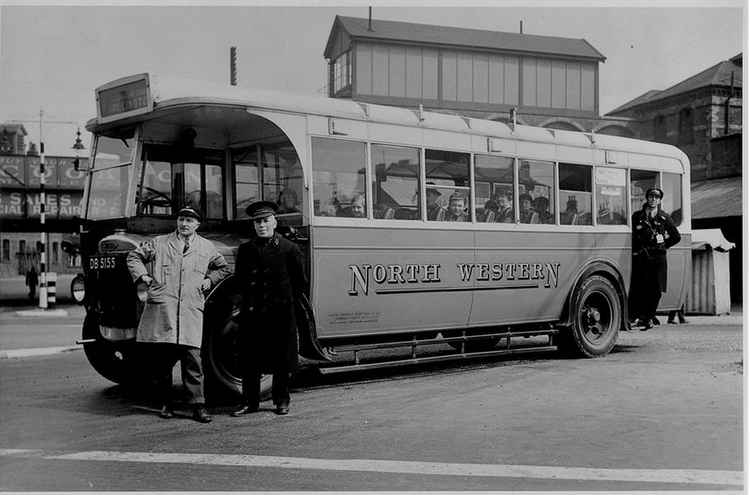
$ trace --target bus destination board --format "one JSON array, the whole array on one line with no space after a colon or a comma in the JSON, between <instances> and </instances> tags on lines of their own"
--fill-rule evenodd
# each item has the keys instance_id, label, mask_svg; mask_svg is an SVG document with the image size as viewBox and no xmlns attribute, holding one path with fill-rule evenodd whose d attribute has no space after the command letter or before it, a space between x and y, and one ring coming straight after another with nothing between
<instances>
[{"instance_id":1,"label":"bus destination board","mask_svg":"<svg viewBox=\"0 0 750 495\"><path fill-rule=\"evenodd\" d=\"M128 78L116 82L111 85L105 85L97 90L99 113L100 118L133 115L143 112L149 111L151 107L151 103L148 77L145 74L137 78Z\"/></svg>"}]
</instances>

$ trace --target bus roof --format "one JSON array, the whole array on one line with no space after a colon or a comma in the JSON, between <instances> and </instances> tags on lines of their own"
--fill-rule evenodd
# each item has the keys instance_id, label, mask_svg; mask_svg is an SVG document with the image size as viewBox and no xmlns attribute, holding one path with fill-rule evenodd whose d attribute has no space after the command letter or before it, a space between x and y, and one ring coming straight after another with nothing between
<instances>
[{"instance_id":1,"label":"bus roof","mask_svg":"<svg viewBox=\"0 0 750 495\"><path fill-rule=\"evenodd\" d=\"M160 110L187 105L212 105L255 108L355 120L414 127L524 141L619 151L669 157L682 161L684 167L688 167L688 157L679 149L671 145L617 136L545 128L518 124L514 127L503 122L467 117L456 114L428 111L413 108L379 105L350 100L218 84L204 81L176 78L164 78L150 74L150 83L154 112L102 124L97 117L87 121L86 128L92 132L102 131L123 124L147 120ZM117 84L116 80L102 86L111 87Z\"/></svg>"}]
</instances>

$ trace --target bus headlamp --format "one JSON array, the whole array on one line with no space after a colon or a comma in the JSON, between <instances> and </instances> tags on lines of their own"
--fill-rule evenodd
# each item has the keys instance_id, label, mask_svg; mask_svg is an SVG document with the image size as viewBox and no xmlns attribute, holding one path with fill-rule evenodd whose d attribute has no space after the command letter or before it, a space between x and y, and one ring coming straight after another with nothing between
<instances>
[{"instance_id":1,"label":"bus headlamp","mask_svg":"<svg viewBox=\"0 0 750 495\"><path fill-rule=\"evenodd\" d=\"M79 304L83 303L85 296L86 289L85 288L85 280L80 274L75 276L71 283L71 293L74 300Z\"/></svg>"}]
</instances>

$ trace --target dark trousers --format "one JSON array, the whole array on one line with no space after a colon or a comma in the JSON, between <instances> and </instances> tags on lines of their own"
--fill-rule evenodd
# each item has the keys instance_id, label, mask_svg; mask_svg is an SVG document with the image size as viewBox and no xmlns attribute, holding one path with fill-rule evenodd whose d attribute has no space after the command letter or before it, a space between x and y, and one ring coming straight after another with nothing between
<instances>
[{"instance_id":1,"label":"dark trousers","mask_svg":"<svg viewBox=\"0 0 750 495\"><path fill-rule=\"evenodd\" d=\"M255 360L246 358L242 372L242 387L243 399L246 405L252 408L258 408L260 401L260 384L262 373ZM272 381L272 400L275 405L288 405L290 401L289 387L290 377L290 373L286 370L274 370Z\"/></svg>"},{"instance_id":2,"label":"dark trousers","mask_svg":"<svg viewBox=\"0 0 750 495\"><path fill-rule=\"evenodd\" d=\"M645 284L632 294L630 300L630 313L631 319L639 318L643 321L649 321L655 316L662 294L660 287L656 282L649 284Z\"/></svg>"},{"instance_id":3,"label":"dark trousers","mask_svg":"<svg viewBox=\"0 0 750 495\"><path fill-rule=\"evenodd\" d=\"M156 381L157 392L163 402L170 402L172 397L172 369L178 360L181 364L181 372L183 383L188 393L188 404L205 404L201 350L197 348L182 345L165 343L156 344L148 344L152 347L150 355Z\"/></svg>"}]
</instances>

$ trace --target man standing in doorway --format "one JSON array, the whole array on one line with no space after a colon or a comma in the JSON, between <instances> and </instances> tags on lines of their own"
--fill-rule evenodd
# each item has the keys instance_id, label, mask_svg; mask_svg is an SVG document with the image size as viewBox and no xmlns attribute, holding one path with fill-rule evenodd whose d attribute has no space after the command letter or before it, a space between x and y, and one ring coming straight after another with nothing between
<instances>
[{"instance_id":1,"label":"man standing in doorway","mask_svg":"<svg viewBox=\"0 0 750 495\"><path fill-rule=\"evenodd\" d=\"M260 382L262 373L273 373L272 396L276 414L288 415L290 402L289 387L290 374L297 365L297 330L295 314L295 302L298 296L306 292L307 281L302 254L297 245L276 233L276 204L266 201L259 201L250 205L246 211L253 224L255 238L239 246L235 266L235 276L242 295L242 307L240 316L239 347L241 356L243 403L242 407L231 414L235 417L258 411L260 401Z\"/></svg>"},{"instance_id":2,"label":"man standing in doorway","mask_svg":"<svg viewBox=\"0 0 750 495\"><path fill-rule=\"evenodd\" d=\"M667 249L680 242L680 235L670 218L660 207L664 192L658 188L649 188L646 193L646 201L641 210L632 215L632 267L630 297L630 306L631 320L634 326L642 326L642 331L652 328L661 294L667 290Z\"/></svg>"},{"instance_id":3,"label":"man standing in doorway","mask_svg":"<svg viewBox=\"0 0 750 495\"><path fill-rule=\"evenodd\" d=\"M188 401L193 407L193 419L205 424L212 420L205 408L201 346L203 338L203 309L207 292L232 273L226 261L212 242L195 233L202 217L194 208L184 207L178 213L176 231L166 235L161 235L130 252L127 257L127 266L134 281L148 286L146 303L137 331L137 341L149 343L151 356L150 362L154 364L160 396L164 401L160 416L166 419L173 417L173 408L171 399L172 369L177 361L181 362L182 378L189 395ZM154 267L151 274L147 269L146 265Z\"/></svg>"}]
</instances>

